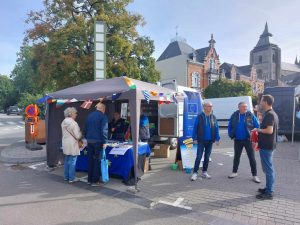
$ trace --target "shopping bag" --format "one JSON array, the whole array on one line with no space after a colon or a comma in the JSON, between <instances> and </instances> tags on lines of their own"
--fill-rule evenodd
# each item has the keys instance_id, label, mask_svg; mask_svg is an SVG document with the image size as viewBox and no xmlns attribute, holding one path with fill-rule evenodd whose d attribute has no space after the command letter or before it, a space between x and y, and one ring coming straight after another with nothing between
<instances>
[{"instance_id":1,"label":"shopping bag","mask_svg":"<svg viewBox=\"0 0 300 225\"><path fill-rule=\"evenodd\" d=\"M101 162L101 175L102 181L103 183L107 183L109 180L108 165L108 159L107 161L106 156L105 149L103 149L102 153L103 151Z\"/></svg>"}]
</instances>

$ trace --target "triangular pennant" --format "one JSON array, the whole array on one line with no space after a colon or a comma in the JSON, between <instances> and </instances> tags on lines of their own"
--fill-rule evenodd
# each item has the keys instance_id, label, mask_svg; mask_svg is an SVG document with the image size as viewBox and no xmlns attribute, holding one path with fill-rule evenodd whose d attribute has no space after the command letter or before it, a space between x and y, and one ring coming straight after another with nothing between
<instances>
[{"instance_id":1,"label":"triangular pennant","mask_svg":"<svg viewBox=\"0 0 300 225\"><path fill-rule=\"evenodd\" d=\"M132 80L125 76L124 77L125 81L129 88L132 89L136 89L136 85L132 82Z\"/></svg>"},{"instance_id":2,"label":"triangular pennant","mask_svg":"<svg viewBox=\"0 0 300 225\"><path fill-rule=\"evenodd\" d=\"M83 103L80 107L86 109L90 109L90 108L92 105L92 101L91 100L87 100L84 102Z\"/></svg>"},{"instance_id":3,"label":"triangular pennant","mask_svg":"<svg viewBox=\"0 0 300 225\"><path fill-rule=\"evenodd\" d=\"M114 101L118 99L120 97L121 93L116 93L112 95L112 100Z\"/></svg>"},{"instance_id":4,"label":"triangular pennant","mask_svg":"<svg viewBox=\"0 0 300 225\"><path fill-rule=\"evenodd\" d=\"M143 94L145 99L147 102L148 104L150 101L150 96L149 92L144 90L145 91L142 91Z\"/></svg>"},{"instance_id":5,"label":"triangular pennant","mask_svg":"<svg viewBox=\"0 0 300 225\"><path fill-rule=\"evenodd\" d=\"M158 95L157 91L150 91L150 94L153 96L157 96Z\"/></svg>"}]
</instances>

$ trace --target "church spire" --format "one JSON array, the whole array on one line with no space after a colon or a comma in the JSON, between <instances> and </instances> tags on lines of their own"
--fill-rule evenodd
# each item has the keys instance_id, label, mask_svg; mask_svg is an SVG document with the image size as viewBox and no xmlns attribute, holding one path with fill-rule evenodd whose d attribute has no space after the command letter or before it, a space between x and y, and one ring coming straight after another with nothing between
<instances>
[{"instance_id":1,"label":"church spire","mask_svg":"<svg viewBox=\"0 0 300 225\"><path fill-rule=\"evenodd\" d=\"M295 64L296 64L297 66L300 61L298 62L297 56L296 54Z\"/></svg>"},{"instance_id":2,"label":"church spire","mask_svg":"<svg viewBox=\"0 0 300 225\"><path fill-rule=\"evenodd\" d=\"M211 39L209 41L209 46L210 48L214 48L214 46L216 42L213 37L213 34L211 34Z\"/></svg>"},{"instance_id":3,"label":"church spire","mask_svg":"<svg viewBox=\"0 0 300 225\"><path fill-rule=\"evenodd\" d=\"M256 46L258 47L261 46L270 45L270 42L269 37L272 37L273 36L269 31L267 22L266 21L265 27L263 32L260 36L260 38Z\"/></svg>"}]
</instances>

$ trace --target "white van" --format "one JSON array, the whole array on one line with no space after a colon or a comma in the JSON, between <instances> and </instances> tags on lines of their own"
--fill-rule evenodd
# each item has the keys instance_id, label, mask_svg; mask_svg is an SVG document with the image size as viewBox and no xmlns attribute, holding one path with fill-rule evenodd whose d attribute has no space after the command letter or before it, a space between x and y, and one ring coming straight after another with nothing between
<instances>
[{"instance_id":1,"label":"white van","mask_svg":"<svg viewBox=\"0 0 300 225\"><path fill-rule=\"evenodd\" d=\"M238 104L241 102L245 102L248 106L248 110L252 112L253 114L253 109L252 100L251 96L241 96L237 97L233 97L217 98L205 99L204 102L207 101L211 102L213 105L213 113L216 117L219 125L221 127L227 127L228 125L229 120L231 116L234 111L238 110Z\"/></svg>"}]
</instances>

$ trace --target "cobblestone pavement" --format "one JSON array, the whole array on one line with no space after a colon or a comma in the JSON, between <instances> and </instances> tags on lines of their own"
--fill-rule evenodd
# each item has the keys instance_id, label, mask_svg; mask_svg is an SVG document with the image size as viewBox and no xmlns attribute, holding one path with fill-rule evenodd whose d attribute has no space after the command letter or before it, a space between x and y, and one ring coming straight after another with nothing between
<instances>
[{"instance_id":1,"label":"cobblestone pavement","mask_svg":"<svg viewBox=\"0 0 300 225\"><path fill-rule=\"evenodd\" d=\"M296 142L293 146L291 143L279 143L274 156L274 160L276 171L276 182L274 199L262 201L255 198L258 188L264 187L265 181L265 177L262 171L258 152L256 152L256 156L258 171L258 175L263 183L257 184L252 181L249 162L245 153L242 154L239 170L239 177L232 179L226 178L232 172L233 150L231 140L224 139L222 145L213 149L212 158L212 162L210 162L208 171L213 179L199 179L193 182L190 181L190 174L187 174L182 171L172 171L169 166L174 162L175 156L175 151L171 151L171 157L167 159L152 158L152 170L145 174L138 186L142 190L134 195L147 200L144 206L155 210L165 210L178 216L193 219L202 224L300 224L300 163L298 157L298 151L300 147L300 143ZM106 188L122 193L128 192L128 186L121 185L121 181L116 179L111 179ZM56 170L57 174L62 173Z\"/></svg>"}]
</instances>

